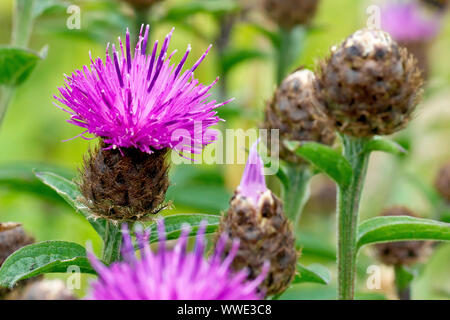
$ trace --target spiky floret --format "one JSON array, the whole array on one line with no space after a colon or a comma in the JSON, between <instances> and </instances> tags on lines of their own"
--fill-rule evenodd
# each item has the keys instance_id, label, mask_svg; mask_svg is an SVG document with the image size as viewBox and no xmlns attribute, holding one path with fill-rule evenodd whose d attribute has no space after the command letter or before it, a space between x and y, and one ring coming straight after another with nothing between
<instances>
[{"instance_id":1,"label":"spiky floret","mask_svg":"<svg viewBox=\"0 0 450 320\"><path fill-rule=\"evenodd\" d=\"M356 32L346 39L340 46L332 48L330 57L322 61L316 83L319 101L318 106L331 120L338 131L356 137L369 137L375 135L388 135L404 128L410 120L413 112L421 97L423 80L415 58L397 44L386 32L380 30L364 29Z\"/></svg>"},{"instance_id":2,"label":"spiky floret","mask_svg":"<svg viewBox=\"0 0 450 320\"><path fill-rule=\"evenodd\" d=\"M291 29L297 25L307 25L311 22L314 17L317 10L319 4L319 0L264 0L264 8L268 16L277 23L277 24L286 29Z\"/></svg>"},{"instance_id":3,"label":"spiky floret","mask_svg":"<svg viewBox=\"0 0 450 320\"><path fill-rule=\"evenodd\" d=\"M442 15L438 14L430 14L424 11L420 5L414 2L400 3L390 3L383 7L381 11L381 23L382 29L389 33L396 41L408 42L409 41L424 41L429 40L436 36L441 27L442 21Z\"/></svg>"},{"instance_id":4,"label":"spiky floret","mask_svg":"<svg viewBox=\"0 0 450 320\"><path fill-rule=\"evenodd\" d=\"M216 140L216 131L209 128L220 120L214 110L228 102L218 103L214 100L208 101L210 95L209 91L218 80L207 86L200 84L194 77L194 72L207 55L209 48L190 69L181 72L191 50L190 45L178 65L170 63L175 51L168 55L168 48L173 30L167 35L158 54L158 40L153 46L151 54L146 54L149 26L147 25L143 34L143 26L133 56L131 50L130 35L127 29L125 47L119 37L120 53L112 44L112 56L107 45L105 63L101 58L91 59L90 69L86 66L66 78L64 87L59 88L60 97L55 96L56 100L70 109L59 107L71 115L68 122L85 129L79 136L84 137L89 133L102 138L108 148L135 148L147 153L167 148L173 149L181 153L198 153L201 147Z\"/></svg>"},{"instance_id":5,"label":"spiky floret","mask_svg":"<svg viewBox=\"0 0 450 320\"><path fill-rule=\"evenodd\" d=\"M407 48L408 52L414 55L418 62L420 69L422 70L424 79L428 78L429 70L428 52L431 42L440 30L442 25L442 14L434 12L430 14L421 6L415 2L404 3L400 2L396 3L388 4L382 8L381 15L381 20L382 28L387 32L398 42L400 46Z\"/></svg>"},{"instance_id":6,"label":"spiky floret","mask_svg":"<svg viewBox=\"0 0 450 320\"><path fill-rule=\"evenodd\" d=\"M191 228L185 224L175 246L171 249L166 248L166 239L163 220L158 220L158 252L152 252L148 243L149 231L138 231L136 234L141 252L140 258L136 257L131 238L125 225L122 230L124 237L122 252L124 260L108 266L104 265L89 253L89 259L100 277L91 286L90 298L97 300L256 300L262 298L262 294L257 292L257 288L267 274L268 266L267 262L259 277L251 281L247 281L247 272L243 270L235 274L230 267L239 247L239 241L234 240L229 254L223 259L224 248L227 241L226 235L221 236L212 255L208 258L203 258L206 244L205 235L206 221L202 221L196 239L194 252L187 252L187 243Z\"/></svg>"},{"instance_id":7,"label":"spiky floret","mask_svg":"<svg viewBox=\"0 0 450 320\"><path fill-rule=\"evenodd\" d=\"M151 154L144 153L135 148L107 149L103 143L91 152L84 158L84 165L80 172L81 180L79 184L81 192L87 205L95 216L112 220L125 221L143 220L160 211L164 206L165 195L169 185L168 172L169 166L167 159L168 148L157 150Z\"/></svg>"},{"instance_id":8,"label":"spiky floret","mask_svg":"<svg viewBox=\"0 0 450 320\"><path fill-rule=\"evenodd\" d=\"M334 142L335 138L334 130L327 119L318 113L317 106L316 92L314 86L315 76L312 71L305 69L300 69L289 75L276 90L272 99L267 105L265 112L265 118L263 127L268 130L269 142L267 147L271 148L273 141L271 141L271 129L278 129L280 142L277 146L280 154L280 158L286 161L305 165L306 161L287 148L282 142L285 141L312 141L330 145Z\"/></svg>"},{"instance_id":9,"label":"spiky floret","mask_svg":"<svg viewBox=\"0 0 450 320\"><path fill-rule=\"evenodd\" d=\"M390 242L377 244L375 245L378 259L383 263L387 265L411 265L419 262L423 262L428 256L431 250L431 246L429 241L402 241L398 242ZM381 213L382 216L406 216L417 217L416 214L406 207L400 206L396 206L387 209Z\"/></svg>"},{"instance_id":10,"label":"spiky floret","mask_svg":"<svg viewBox=\"0 0 450 320\"><path fill-rule=\"evenodd\" d=\"M262 162L257 152L255 144L252 148L242 179L241 183L230 202L230 209L222 216L219 228L219 234L227 234L229 239L236 238L240 240L240 246L231 267L236 271L246 269L250 270L249 279L255 279L259 277L262 271L265 261L270 261L270 269L266 278L259 288L268 295L281 293L288 287L295 274L298 254L295 248L295 241L292 226L285 215L281 201L267 189L264 180ZM232 246L230 240L227 245L229 251Z\"/></svg>"},{"instance_id":11,"label":"spiky floret","mask_svg":"<svg viewBox=\"0 0 450 320\"><path fill-rule=\"evenodd\" d=\"M448 162L441 167L436 177L435 181L435 185L436 189L443 198L450 204L450 162Z\"/></svg>"}]
</instances>

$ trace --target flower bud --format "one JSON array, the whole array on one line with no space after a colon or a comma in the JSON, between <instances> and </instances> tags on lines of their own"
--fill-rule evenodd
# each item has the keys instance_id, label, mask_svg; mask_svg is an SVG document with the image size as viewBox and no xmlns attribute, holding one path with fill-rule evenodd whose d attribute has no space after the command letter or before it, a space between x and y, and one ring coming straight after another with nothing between
<instances>
[{"instance_id":1,"label":"flower bud","mask_svg":"<svg viewBox=\"0 0 450 320\"><path fill-rule=\"evenodd\" d=\"M320 64L321 71L316 82L319 100L318 105L331 120L338 131L354 137L368 137L376 135L389 135L404 128L410 120L413 112L421 97L423 80L415 58L397 44L387 33L380 30L363 29L356 32L346 39L340 46L332 48L331 56Z\"/></svg>"},{"instance_id":2,"label":"flower bud","mask_svg":"<svg viewBox=\"0 0 450 320\"><path fill-rule=\"evenodd\" d=\"M298 258L298 254L295 248L295 241L292 226L283 212L283 206L281 202L265 185L263 171L263 164L256 150L256 143L252 148L242 179L241 183L230 202L230 207L227 213L222 217L218 234L226 234L229 239L227 247L230 251L232 239L240 239L239 249L232 263L232 268L237 271L244 269L249 270L249 279L256 279L260 273L266 261L270 261L270 270L264 281L258 288L267 295L279 294L285 290L293 279L296 269L296 262Z\"/></svg>"},{"instance_id":3,"label":"flower bud","mask_svg":"<svg viewBox=\"0 0 450 320\"><path fill-rule=\"evenodd\" d=\"M319 0L264 0L264 8L268 16L280 26L285 29L291 29L297 25L306 25L310 24L316 13L319 2Z\"/></svg>"},{"instance_id":4,"label":"flower bud","mask_svg":"<svg viewBox=\"0 0 450 320\"><path fill-rule=\"evenodd\" d=\"M333 143L335 139L335 134L328 122L324 117L320 115L316 107L317 102L314 85L315 77L314 73L306 69L295 71L283 81L266 107L265 114L264 128L268 130L268 147L270 148L272 144L270 133L271 129L279 129L279 137L281 142L278 146L280 154L280 158L286 161L299 164L307 162L285 147L282 141L313 141L329 145Z\"/></svg>"},{"instance_id":5,"label":"flower bud","mask_svg":"<svg viewBox=\"0 0 450 320\"><path fill-rule=\"evenodd\" d=\"M90 152L84 160L84 164L81 174L80 190L85 198L86 204L96 217L121 221L133 221L145 219L149 215L159 212L162 208L169 182L168 177L168 170L169 166L166 160L168 149L155 150L151 155L134 148L106 149L104 142L98 148Z\"/></svg>"},{"instance_id":6,"label":"flower bud","mask_svg":"<svg viewBox=\"0 0 450 320\"><path fill-rule=\"evenodd\" d=\"M444 200L450 204L450 162L449 162L442 166L437 175L435 181L435 185L436 189L439 193L444 199Z\"/></svg>"},{"instance_id":7,"label":"flower bud","mask_svg":"<svg viewBox=\"0 0 450 320\"><path fill-rule=\"evenodd\" d=\"M431 241L401 241L399 242L390 242L377 244L375 245L378 259L383 263L387 265L396 265L400 266L405 265L412 265L416 263L424 261L428 256L431 251ZM405 207L397 206L385 210L382 214L384 216L406 216L417 217L412 211Z\"/></svg>"},{"instance_id":8,"label":"flower bud","mask_svg":"<svg viewBox=\"0 0 450 320\"><path fill-rule=\"evenodd\" d=\"M0 267L9 256L16 251L24 246L34 243L34 239L27 234L20 223L10 222L0 223ZM36 280L36 278L31 278L29 279L20 281L13 289L1 288L0 286L0 299L4 298L8 298L10 295L21 292L24 286L28 283L30 283Z\"/></svg>"}]
</instances>

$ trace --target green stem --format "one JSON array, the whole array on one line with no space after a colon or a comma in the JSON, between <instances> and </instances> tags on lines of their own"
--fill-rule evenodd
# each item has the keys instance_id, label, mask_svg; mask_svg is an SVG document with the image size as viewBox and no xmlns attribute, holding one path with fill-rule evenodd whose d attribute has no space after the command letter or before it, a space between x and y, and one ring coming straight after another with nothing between
<instances>
[{"instance_id":1,"label":"green stem","mask_svg":"<svg viewBox=\"0 0 450 320\"><path fill-rule=\"evenodd\" d=\"M111 221L107 221L106 230L104 241L102 260L106 263L109 264L120 259L120 250L122 242L122 235L120 229L118 225Z\"/></svg>"},{"instance_id":2,"label":"green stem","mask_svg":"<svg viewBox=\"0 0 450 320\"><path fill-rule=\"evenodd\" d=\"M292 43L291 42L291 32L287 30L280 28L279 34L280 36L280 43L277 49L277 63L276 74L277 84L281 84L281 83L287 74L290 66L290 55Z\"/></svg>"},{"instance_id":3,"label":"green stem","mask_svg":"<svg viewBox=\"0 0 450 320\"><path fill-rule=\"evenodd\" d=\"M395 267L394 265L395 277L395 284L398 297L401 300L411 300L411 283L414 278L414 276L413 272L404 266L400 265L396 265Z\"/></svg>"},{"instance_id":4,"label":"green stem","mask_svg":"<svg viewBox=\"0 0 450 320\"><path fill-rule=\"evenodd\" d=\"M11 42L13 46L18 47L26 48L32 31L32 26L34 22L33 15L34 0L16 0L14 8L14 17L13 22L12 37Z\"/></svg>"},{"instance_id":5,"label":"green stem","mask_svg":"<svg viewBox=\"0 0 450 320\"><path fill-rule=\"evenodd\" d=\"M352 166L353 174L350 184L345 186L339 186L338 191L338 228L337 232L338 238L338 297L342 300L352 300L354 296L356 265L356 238L358 219L359 204L367 169L369 154L363 151L364 146L368 139L364 138L353 138L342 134L343 145L344 149L343 154Z\"/></svg>"},{"instance_id":6,"label":"green stem","mask_svg":"<svg viewBox=\"0 0 450 320\"><path fill-rule=\"evenodd\" d=\"M294 164L287 164L287 173L289 177L289 188L283 189L283 200L285 212L287 216L293 223L295 228L297 227L301 214L310 194L309 189L309 182L313 174L309 167L301 166Z\"/></svg>"},{"instance_id":7,"label":"green stem","mask_svg":"<svg viewBox=\"0 0 450 320\"><path fill-rule=\"evenodd\" d=\"M11 45L15 47L27 48L32 29L32 26L34 22L33 15L34 0L16 0L15 3L13 15L13 22L11 40ZM7 110L12 100L14 94L15 88L7 86L0 86L0 126L1 126Z\"/></svg>"}]
</instances>

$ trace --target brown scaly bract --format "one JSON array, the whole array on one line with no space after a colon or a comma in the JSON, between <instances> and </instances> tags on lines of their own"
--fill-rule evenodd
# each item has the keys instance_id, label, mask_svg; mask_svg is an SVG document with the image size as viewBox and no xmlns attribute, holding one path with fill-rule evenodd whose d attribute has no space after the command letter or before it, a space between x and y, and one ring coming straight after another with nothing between
<instances>
[{"instance_id":1,"label":"brown scaly bract","mask_svg":"<svg viewBox=\"0 0 450 320\"><path fill-rule=\"evenodd\" d=\"M298 25L307 25L311 22L314 17L318 7L319 0L264 0L264 8L268 16L280 26L286 29L290 29Z\"/></svg>"},{"instance_id":2,"label":"brown scaly bract","mask_svg":"<svg viewBox=\"0 0 450 320\"><path fill-rule=\"evenodd\" d=\"M231 266L237 271L247 267L250 273L249 278L254 279L261 273L261 269L265 261L270 261L270 270L265 280L259 287L266 295L278 294L285 290L293 279L296 271L296 262L298 258L298 254L295 248L295 241L292 226L284 214L282 202L268 189L260 198L259 205L255 207L237 192L231 200L228 212L222 216L218 234L224 233L228 235L230 248L232 239L240 239L239 250Z\"/></svg>"},{"instance_id":3,"label":"brown scaly bract","mask_svg":"<svg viewBox=\"0 0 450 320\"><path fill-rule=\"evenodd\" d=\"M168 171L169 166L166 160L168 149L157 150L150 155L134 148L128 148L104 150L105 146L102 142L100 147L90 153L84 160L84 168L80 170L81 176L80 189L86 201L86 205L90 208L95 216L108 219L122 221L131 221L142 220L148 215L155 214L161 210L169 184Z\"/></svg>"},{"instance_id":4,"label":"brown scaly bract","mask_svg":"<svg viewBox=\"0 0 450 320\"><path fill-rule=\"evenodd\" d=\"M338 131L356 137L368 137L376 135L389 135L405 127L410 120L413 112L421 97L423 80L415 58L402 48L386 33L380 30L363 29L356 32L348 38L338 47L332 48L331 56L321 63L317 83L316 81L319 101L318 105L331 120Z\"/></svg>"},{"instance_id":5,"label":"brown scaly bract","mask_svg":"<svg viewBox=\"0 0 450 320\"><path fill-rule=\"evenodd\" d=\"M335 141L335 133L327 120L318 113L316 106L316 93L314 88L315 74L309 70L303 69L295 72L288 76L281 84L274 94L273 98L268 104L265 111L265 118L263 127L268 130L268 148L271 148L271 129L279 129L279 139L281 143L278 146L281 159L293 163L304 164L307 162L284 146L283 141L312 141L330 145Z\"/></svg>"},{"instance_id":6,"label":"brown scaly bract","mask_svg":"<svg viewBox=\"0 0 450 320\"><path fill-rule=\"evenodd\" d=\"M13 253L24 246L34 243L34 240L31 236L27 235L21 224L12 222L8 222L4 223L0 223L0 268L5 260ZM1 288L0 286L0 300L4 298L9 298L11 295L20 293L26 285L40 278L31 278L19 282L13 289Z\"/></svg>"},{"instance_id":7,"label":"brown scaly bract","mask_svg":"<svg viewBox=\"0 0 450 320\"><path fill-rule=\"evenodd\" d=\"M387 265L412 265L419 262L423 262L428 256L431 251L431 241L402 241L398 242L379 243L375 245L378 259L383 263ZM405 207L399 206L386 209L382 214L384 216L400 216L404 215L413 217L417 217L412 211Z\"/></svg>"},{"instance_id":8,"label":"brown scaly bract","mask_svg":"<svg viewBox=\"0 0 450 320\"><path fill-rule=\"evenodd\" d=\"M448 0L421 0L421 2L427 5L429 5L441 11L446 11L444 10L448 9L450 1Z\"/></svg>"},{"instance_id":9,"label":"brown scaly bract","mask_svg":"<svg viewBox=\"0 0 450 320\"><path fill-rule=\"evenodd\" d=\"M442 166L438 173L436 177L435 184L435 186L440 195L450 204L450 162Z\"/></svg>"}]
</instances>

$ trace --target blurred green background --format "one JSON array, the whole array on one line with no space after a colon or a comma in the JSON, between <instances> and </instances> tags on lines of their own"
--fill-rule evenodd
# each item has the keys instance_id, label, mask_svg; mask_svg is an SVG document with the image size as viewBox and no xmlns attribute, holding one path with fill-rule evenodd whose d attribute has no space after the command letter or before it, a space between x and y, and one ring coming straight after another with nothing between
<instances>
[{"instance_id":1,"label":"blurred green background","mask_svg":"<svg viewBox=\"0 0 450 320\"><path fill-rule=\"evenodd\" d=\"M65 7L55 6L36 21L30 44L31 49L40 50L45 44L49 46L48 57L40 63L26 83L17 90L0 130L0 221L15 221L23 223L25 229L39 241L59 239L85 244L88 240L93 242L94 248L99 253L100 241L88 223L37 181L33 177L31 169L41 170L55 166L68 177L74 176L90 143L80 139L61 142L80 133L80 129L65 122L67 115L54 106L52 97L63 83L63 76L89 63L89 51L95 56L103 57L106 43L124 35L127 25L133 30L133 12L127 4L116 1L60 1L64 4L75 4L81 7L81 30L67 30ZM447 15L443 29L430 48L431 74L425 98L409 128L397 138L411 140L410 153L407 158L399 159L387 154L376 154L372 157L367 184L363 197L361 220L376 215L388 205L405 204L424 217L433 217L434 208L423 192L422 188L431 188L439 166L450 159L450 23ZM264 17L256 6L248 15L250 22L236 23L231 36L230 47L260 51L266 55L241 63L231 70L227 77L228 97L236 97L235 101L219 112L227 122L222 128L250 128L259 126L262 120L265 103L271 96L275 87L273 49L270 42L253 25L260 25L269 30L275 30L275 25ZM172 167L172 184L168 193L168 200L173 200L174 209L167 213L196 212L219 214L226 209L229 198L238 183L243 169L242 165L184 166ZM207 12L197 12L176 21L161 18L170 10L188 4L191 0L166 0L154 6L149 16L152 30L152 40L162 39L172 26L177 26L170 47L179 49L178 60L189 42L193 49L186 65L192 65L211 42L214 48L195 74L201 82L208 83L221 73L215 40L219 31L215 17ZM366 24L365 10L371 1L349 0L323 0L314 23L316 29L305 36L302 52L295 64L314 69L318 60L326 55L330 47ZM450 299L450 244L439 245L413 285L413 299ZM300 221L300 229L321 251L303 253L304 264L319 262L333 268L334 215L320 212L311 203ZM371 264L377 264L369 247L360 256L359 298L392 297L392 288L389 284L391 272L386 268L383 290L371 291L365 288L366 267ZM289 290L283 298L334 298L335 273L330 286L299 285ZM10 40L13 0L0 1L0 44L7 44ZM323 177L314 178L313 188L322 184ZM219 86L215 86L214 94L219 97ZM52 275L48 277L64 277L64 275Z\"/></svg>"}]
</instances>

